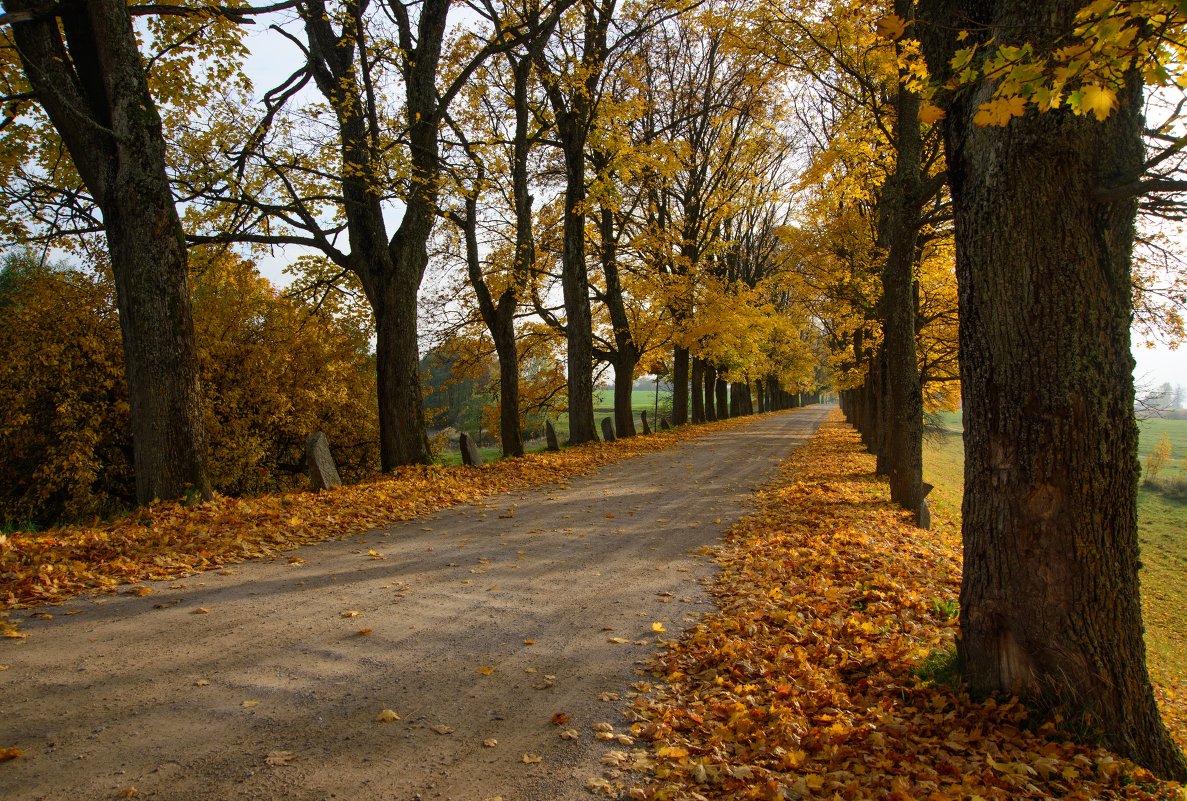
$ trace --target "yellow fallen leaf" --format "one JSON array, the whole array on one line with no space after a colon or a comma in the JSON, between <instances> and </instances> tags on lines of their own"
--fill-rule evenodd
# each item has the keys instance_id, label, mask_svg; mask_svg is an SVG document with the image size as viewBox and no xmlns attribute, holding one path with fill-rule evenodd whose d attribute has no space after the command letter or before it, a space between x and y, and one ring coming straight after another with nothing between
<instances>
[{"instance_id":1,"label":"yellow fallen leaf","mask_svg":"<svg viewBox=\"0 0 1187 801\"><path fill-rule=\"evenodd\" d=\"M614 791L611 782L606 779L598 777L590 777L585 782L585 788L591 792L596 793L602 793L608 795L613 795Z\"/></svg>"},{"instance_id":2,"label":"yellow fallen leaf","mask_svg":"<svg viewBox=\"0 0 1187 801\"><path fill-rule=\"evenodd\" d=\"M488 676L492 675L495 671L494 667L487 666L483 666L478 669L478 673L484 676Z\"/></svg>"},{"instance_id":3,"label":"yellow fallen leaf","mask_svg":"<svg viewBox=\"0 0 1187 801\"><path fill-rule=\"evenodd\" d=\"M356 617L362 614L359 610L348 610L340 613L340 616L344 618L351 618Z\"/></svg>"},{"instance_id":4,"label":"yellow fallen leaf","mask_svg":"<svg viewBox=\"0 0 1187 801\"><path fill-rule=\"evenodd\" d=\"M618 637L611 637L607 639L608 642L616 644L625 644L629 642L626 638Z\"/></svg>"},{"instance_id":5,"label":"yellow fallen leaf","mask_svg":"<svg viewBox=\"0 0 1187 801\"><path fill-rule=\"evenodd\" d=\"M373 632L371 628L360 628L357 633L361 636L370 636Z\"/></svg>"},{"instance_id":6,"label":"yellow fallen leaf","mask_svg":"<svg viewBox=\"0 0 1187 801\"><path fill-rule=\"evenodd\" d=\"M205 679L199 679L194 682L194 686L204 687L210 685L210 681Z\"/></svg>"},{"instance_id":7,"label":"yellow fallen leaf","mask_svg":"<svg viewBox=\"0 0 1187 801\"><path fill-rule=\"evenodd\" d=\"M132 798L139 797L140 793L138 789L132 785L120 791L117 795L118 798Z\"/></svg>"},{"instance_id":8,"label":"yellow fallen leaf","mask_svg":"<svg viewBox=\"0 0 1187 801\"><path fill-rule=\"evenodd\" d=\"M497 746L498 742L496 738L488 738L483 740L483 746L489 748L493 748Z\"/></svg>"},{"instance_id":9,"label":"yellow fallen leaf","mask_svg":"<svg viewBox=\"0 0 1187 801\"><path fill-rule=\"evenodd\" d=\"M525 639L522 643L526 646L530 646L535 644L535 641L532 639Z\"/></svg>"},{"instance_id":10,"label":"yellow fallen leaf","mask_svg":"<svg viewBox=\"0 0 1187 801\"><path fill-rule=\"evenodd\" d=\"M526 753L521 757L523 764L535 764L543 762L543 757L536 754Z\"/></svg>"},{"instance_id":11,"label":"yellow fallen leaf","mask_svg":"<svg viewBox=\"0 0 1187 801\"><path fill-rule=\"evenodd\" d=\"M202 614L209 614L209 609L202 607L198 607L191 612L191 614L199 615Z\"/></svg>"},{"instance_id":12,"label":"yellow fallen leaf","mask_svg":"<svg viewBox=\"0 0 1187 801\"><path fill-rule=\"evenodd\" d=\"M393 710L389 708L385 708L378 713L375 719L378 722L393 722L401 719L399 715Z\"/></svg>"},{"instance_id":13,"label":"yellow fallen leaf","mask_svg":"<svg viewBox=\"0 0 1187 801\"><path fill-rule=\"evenodd\" d=\"M567 729L559 732L559 738L567 740L575 740L580 737L580 733L575 729Z\"/></svg>"},{"instance_id":14,"label":"yellow fallen leaf","mask_svg":"<svg viewBox=\"0 0 1187 801\"><path fill-rule=\"evenodd\" d=\"M251 708L257 706L260 702L257 700L246 700L241 703L241 707L247 708Z\"/></svg>"},{"instance_id":15,"label":"yellow fallen leaf","mask_svg":"<svg viewBox=\"0 0 1187 801\"><path fill-rule=\"evenodd\" d=\"M658 633L663 633L667 631L665 627L662 622L652 622L651 629L652 631Z\"/></svg>"},{"instance_id":16,"label":"yellow fallen leaf","mask_svg":"<svg viewBox=\"0 0 1187 801\"><path fill-rule=\"evenodd\" d=\"M23 751L19 748L12 747L8 748L0 748L0 762L6 761L19 758L23 756Z\"/></svg>"}]
</instances>

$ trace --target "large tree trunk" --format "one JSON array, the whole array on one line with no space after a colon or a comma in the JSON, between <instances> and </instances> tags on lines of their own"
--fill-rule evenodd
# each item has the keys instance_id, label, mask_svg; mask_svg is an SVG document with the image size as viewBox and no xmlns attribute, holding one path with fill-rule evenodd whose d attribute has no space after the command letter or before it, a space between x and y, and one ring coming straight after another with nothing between
<instances>
[{"instance_id":1,"label":"large tree trunk","mask_svg":"<svg viewBox=\"0 0 1187 801\"><path fill-rule=\"evenodd\" d=\"M508 457L524 455L523 435L520 426L519 379L520 379L514 326L512 313L501 315L493 333L500 370L499 398L500 406L500 438L503 456Z\"/></svg>"},{"instance_id":2,"label":"large tree trunk","mask_svg":"<svg viewBox=\"0 0 1187 801\"><path fill-rule=\"evenodd\" d=\"M563 299L566 312L566 335L567 347L569 444L578 444L596 440L593 406L593 351L592 322L585 251L585 213L583 209L586 199L584 136L575 141L567 141L565 150L566 184L563 233L562 272Z\"/></svg>"},{"instance_id":3,"label":"large tree trunk","mask_svg":"<svg viewBox=\"0 0 1187 801\"><path fill-rule=\"evenodd\" d=\"M879 451L884 473L888 475L892 500L904 508L917 513L922 499L922 393L916 347L914 268L920 218L921 166L920 97L899 84L895 100L895 171L886 183L879 204L879 243L887 253L882 276L881 312L884 341L885 439ZM914 18L915 0L895 0L895 14L908 21Z\"/></svg>"},{"instance_id":4,"label":"large tree trunk","mask_svg":"<svg viewBox=\"0 0 1187 801\"><path fill-rule=\"evenodd\" d=\"M432 462L431 450L423 420L423 406L419 377L417 323L417 285L398 269L383 272L380 287L369 290L376 321L376 345L381 467L386 472L400 465Z\"/></svg>"},{"instance_id":5,"label":"large tree trunk","mask_svg":"<svg viewBox=\"0 0 1187 801\"><path fill-rule=\"evenodd\" d=\"M729 385L724 379L718 378L715 384L716 398L717 402L716 407L718 419L724 420L736 413L730 407L730 400Z\"/></svg>"},{"instance_id":6,"label":"large tree trunk","mask_svg":"<svg viewBox=\"0 0 1187 801\"><path fill-rule=\"evenodd\" d=\"M704 409L705 419L708 423L717 420L716 403L715 404L716 368L711 364L706 362L702 372L704 400Z\"/></svg>"},{"instance_id":7,"label":"large tree trunk","mask_svg":"<svg viewBox=\"0 0 1187 801\"><path fill-rule=\"evenodd\" d=\"M614 401L615 433L618 438L636 436L632 404L635 361L625 355L620 351L612 364L614 372Z\"/></svg>"},{"instance_id":8,"label":"large tree trunk","mask_svg":"<svg viewBox=\"0 0 1187 801\"><path fill-rule=\"evenodd\" d=\"M673 425L681 425L689 423L689 392L690 370L690 355L688 349L675 345L673 355Z\"/></svg>"},{"instance_id":9,"label":"large tree trunk","mask_svg":"<svg viewBox=\"0 0 1187 801\"><path fill-rule=\"evenodd\" d=\"M946 151L955 211L966 460L963 514L964 568L958 649L965 676L973 693L1020 692L1040 703L1060 703L1084 715L1112 747L1165 778L1186 779L1187 767L1160 719L1146 668L1139 594L1136 507L1138 467L1130 343L1132 250L1136 201L1107 195L1108 188L1131 181L1143 169L1141 93L1138 77L1132 75L1115 112L1104 122L1063 111L1030 113L1004 127L976 127L971 118L995 87L986 83L963 91L947 114ZM1079 0L961 0L927 5L936 29L969 23L1002 37L1028 39L1042 49L1042 38L1071 30ZM952 39L928 42L928 59L940 73L957 45Z\"/></svg>"},{"instance_id":10,"label":"large tree trunk","mask_svg":"<svg viewBox=\"0 0 1187 801\"><path fill-rule=\"evenodd\" d=\"M129 394L138 503L189 496L210 497L203 412L189 296L186 246L165 169L165 147L161 122L148 88L126 3L121 0L100 0L47 10L34 3L11 0L4 5L9 12L39 10L31 21L12 23L14 40L29 82L68 149L82 179L101 210L115 278Z\"/></svg>"},{"instance_id":11,"label":"large tree trunk","mask_svg":"<svg viewBox=\"0 0 1187 801\"><path fill-rule=\"evenodd\" d=\"M704 370L704 361L698 357L694 357L692 361L691 376L691 387L692 407L691 414L693 424L705 423L703 380Z\"/></svg>"}]
</instances>

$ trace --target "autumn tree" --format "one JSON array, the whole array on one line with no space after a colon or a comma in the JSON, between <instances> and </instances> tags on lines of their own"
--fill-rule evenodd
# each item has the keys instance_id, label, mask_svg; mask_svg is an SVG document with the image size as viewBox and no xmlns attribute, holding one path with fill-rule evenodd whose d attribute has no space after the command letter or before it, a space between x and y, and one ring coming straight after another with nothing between
<instances>
[{"instance_id":1,"label":"autumn tree","mask_svg":"<svg viewBox=\"0 0 1187 801\"><path fill-rule=\"evenodd\" d=\"M457 202L444 213L461 231L466 271L479 313L495 346L499 364L500 439L505 457L524 455L519 392L520 368L515 325L520 303L527 299L536 268L532 183L536 176L532 167L534 152L553 128L546 115L539 114L543 100L535 64L553 36L560 17L576 0L561 0L546 12L533 4L520 9L486 3L485 12L498 28L508 28L507 15L525 31L520 44L481 64L464 93L464 101L449 120L453 138L451 149L461 151L463 165L450 171L456 178ZM480 239L480 205L486 206L487 225L500 229L491 242ZM497 219L502 211L509 219Z\"/></svg>"},{"instance_id":2,"label":"autumn tree","mask_svg":"<svg viewBox=\"0 0 1187 801\"><path fill-rule=\"evenodd\" d=\"M149 84L127 3L111 0L48 6L24 0L7 0L5 22L11 25L5 64L8 108L6 126L32 113L34 118L9 130L6 143L39 127L29 102L35 100L52 125L51 143L61 142L56 163L68 160L83 191L97 209L91 230L102 229L114 271L128 389L138 503L155 499L210 495L202 401L187 280L187 256L185 240L166 171L166 150L161 118ZM186 40L200 35L192 30L166 47L185 50ZM24 198L40 208L40 190ZM39 145L16 142L18 152ZM38 168L19 168L38 177Z\"/></svg>"},{"instance_id":3,"label":"autumn tree","mask_svg":"<svg viewBox=\"0 0 1187 801\"><path fill-rule=\"evenodd\" d=\"M194 193L211 208L207 233L190 238L197 242L233 242L303 246L319 252L342 276L352 272L360 281L375 316L381 461L384 469L433 459L424 425L418 366L418 294L428 261L428 244L440 212L442 127L450 105L484 59L519 42L517 30L496 30L491 20L478 17L454 38L448 38L449 0L329 3L309 0L297 4L300 30L275 29L298 49L301 62L290 77L266 93L254 114L255 128L230 165ZM321 97L311 101L307 88Z\"/></svg>"},{"instance_id":4,"label":"autumn tree","mask_svg":"<svg viewBox=\"0 0 1187 801\"><path fill-rule=\"evenodd\" d=\"M863 317L878 331L863 331L856 361L866 363L856 419L870 448L879 455L878 470L890 477L892 498L903 507L917 512L922 498L922 447L923 395L917 310L919 291L917 278L925 228L936 225L929 207L945 183L935 132L926 130L920 116L935 120L932 107L925 108L909 71L919 67L908 58L913 40L903 40L902 33L914 15L914 2L898 0L874 28L876 9L845 3L836 4L829 18L775 14L781 24L776 28L774 55L816 86L837 105L823 110L826 115L843 121L839 130L827 135L831 141L840 133L855 142L826 141L818 158L836 160L824 151L852 146L867 136L876 168L855 164L848 177L865 182L874 241L879 282L877 294L864 299ZM865 126L866 134L842 131L845 126Z\"/></svg>"},{"instance_id":5,"label":"autumn tree","mask_svg":"<svg viewBox=\"0 0 1187 801\"><path fill-rule=\"evenodd\" d=\"M1142 144L1142 73L1149 65L1134 59L1116 61L1108 80L1089 78L1053 85L1018 60L1027 52L1058 59L1070 50L1086 57L1105 48L1083 43L1079 2L924 0L919 10L928 65L941 84L951 81L953 92L946 102L945 144L955 215L965 433L964 564L958 649L964 676L974 693L1013 692L1080 711L1112 747L1167 778L1187 779L1187 766L1160 719L1146 667L1139 594L1136 507L1138 463L1130 339L1131 267L1137 198L1146 164ZM1140 20L1126 35L1130 41L1149 32ZM993 72L994 60L1010 64L1004 72Z\"/></svg>"}]
</instances>

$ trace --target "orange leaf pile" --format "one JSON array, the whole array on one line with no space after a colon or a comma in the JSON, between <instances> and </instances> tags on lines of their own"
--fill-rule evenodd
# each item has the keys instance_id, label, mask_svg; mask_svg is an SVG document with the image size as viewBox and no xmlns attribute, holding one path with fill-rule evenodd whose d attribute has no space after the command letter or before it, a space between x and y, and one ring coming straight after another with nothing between
<instances>
[{"instance_id":1,"label":"orange leaf pile","mask_svg":"<svg viewBox=\"0 0 1187 801\"><path fill-rule=\"evenodd\" d=\"M950 670L955 636L954 605L960 578L960 544L949 534L919 531L889 500L885 483L874 477L874 458L865 453L855 433L834 417L810 443L792 455L775 485L759 495L759 510L732 528L716 555L722 570L713 590L721 608L656 657L655 669L667 686L638 704L634 733L655 742L650 785L631 790L632 798L661 799L922 799L1111 798L1183 798L1175 785L1157 782L1147 772L1103 749L1072 744L1053 720L1039 717L1014 699L971 700L942 670Z\"/></svg>"},{"instance_id":2,"label":"orange leaf pile","mask_svg":"<svg viewBox=\"0 0 1187 801\"><path fill-rule=\"evenodd\" d=\"M176 503L157 503L112 522L90 526L70 526L41 532L0 535L0 610L62 601L86 591L109 590L120 584L144 580L169 579L252 558L269 558L305 544L355 535L497 493L557 482L633 456L653 452L721 428L744 424L754 418L743 417L706 425L689 426L609 443L593 443L552 453L533 453L517 459L504 459L479 467L406 466L372 480L322 493L307 492L236 498L222 497L188 508ZM11 624L0 621L0 633L7 637L21 636Z\"/></svg>"}]
</instances>

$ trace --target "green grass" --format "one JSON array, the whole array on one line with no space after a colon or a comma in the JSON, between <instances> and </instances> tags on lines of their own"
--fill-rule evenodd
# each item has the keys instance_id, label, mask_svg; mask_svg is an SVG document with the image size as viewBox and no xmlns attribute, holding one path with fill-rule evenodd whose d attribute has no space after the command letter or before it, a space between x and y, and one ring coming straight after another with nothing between
<instances>
[{"instance_id":1,"label":"green grass","mask_svg":"<svg viewBox=\"0 0 1187 801\"><path fill-rule=\"evenodd\" d=\"M651 416L655 407L655 390L632 390L632 409L636 412L646 410ZM606 414L613 415L614 405L614 394L613 389L599 389L594 392L594 407L595 415ZM661 409L665 405L665 401L671 398L671 392L661 390L659 397L659 402Z\"/></svg>"},{"instance_id":2,"label":"green grass","mask_svg":"<svg viewBox=\"0 0 1187 801\"><path fill-rule=\"evenodd\" d=\"M1143 568L1141 572L1143 608L1149 666L1155 682L1187 693L1187 634L1182 625L1182 610L1187 609L1187 503L1172 501L1153 491L1143 488L1138 495L1139 538ZM934 510L959 522L963 489L963 445L958 426L949 436L931 438L924 444L924 477L936 487L930 498ZM1143 458L1164 431L1171 437L1174 458L1180 470L1187 451L1187 420L1142 420L1139 451Z\"/></svg>"},{"instance_id":3,"label":"green grass","mask_svg":"<svg viewBox=\"0 0 1187 801\"><path fill-rule=\"evenodd\" d=\"M461 450L445 450L435 459L435 463L445 466L457 466L462 465ZM492 447L480 447L478 451L483 463L489 463L502 458L502 449L498 446ZM539 452L545 449L544 444L534 446L525 444L525 452Z\"/></svg>"}]
</instances>

